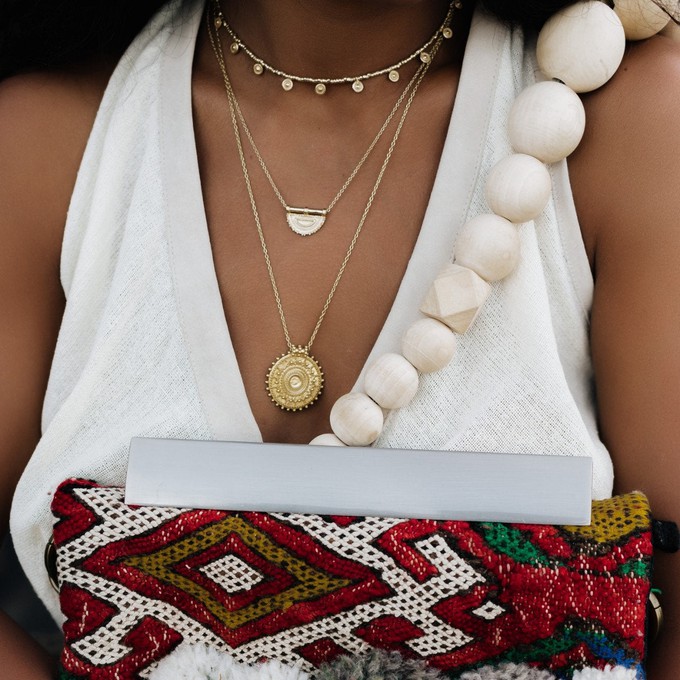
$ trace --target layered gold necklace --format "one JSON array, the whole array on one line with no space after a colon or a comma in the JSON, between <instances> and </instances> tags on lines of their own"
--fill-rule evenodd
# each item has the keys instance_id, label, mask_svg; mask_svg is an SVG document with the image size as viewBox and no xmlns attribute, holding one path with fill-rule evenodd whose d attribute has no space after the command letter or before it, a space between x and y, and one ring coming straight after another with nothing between
<instances>
[{"instance_id":1,"label":"layered gold necklace","mask_svg":"<svg viewBox=\"0 0 680 680\"><path fill-rule=\"evenodd\" d=\"M411 79L396 102L383 124L366 151L347 178L343 185L325 209L302 208L289 206L274 180L256 144L235 95L230 99L234 108L241 128L246 137L261 168L279 202L285 210L287 223L291 230L295 233L302 236L309 236L318 232L325 223L328 216L361 169L375 147L392 121L405 99L416 83L419 70Z\"/></svg>"},{"instance_id":2,"label":"layered gold necklace","mask_svg":"<svg viewBox=\"0 0 680 680\"><path fill-rule=\"evenodd\" d=\"M209 15L207 21L210 41L222 74L241 167L259 239L288 350L274 360L266 376L266 389L273 403L286 411L297 411L308 408L319 398L323 389L324 377L320 364L310 352L370 211L395 148L411 105L419 87L440 47L442 40L451 37L450 25L456 5L451 3L444 22L435 35L425 58L420 51L420 65L392 109L385 122L355 169L331 203L327 211L311 211L303 208L310 217L325 217L342 195L378 142L403 103L403 110L397 124L386 154L355 231L310 337L305 345L294 344L290 335L255 199L241 136L241 128L248 139L259 162L272 187L287 211L290 225L290 214L289 209L277 188L256 146L239 105L227 71L224 52L217 31L226 23L217 2L214 7L212 21Z\"/></svg>"},{"instance_id":3,"label":"layered gold necklace","mask_svg":"<svg viewBox=\"0 0 680 680\"><path fill-rule=\"evenodd\" d=\"M363 91L365 80L386 74L391 82L398 82L400 78L399 68L417 59L424 65L428 65L436 52L435 45L443 38L447 39L453 36L450 24L454 7L459 8L461 3L457 0L450 7L444 20L435 33L419 48L406 58L396 63L378 70L360 75L337 78L314 78L289 74L271 66L254 54L236 34L226 20L217 2L213 24L217 31L222 30L226 31L231 39L230 52L233 56L242 52L254 61L253 71L258 75L268 72L283 78L284 90L289 91L293 86L287 87L286 83L300 82L314 84L317 94L325 94L328 86L343 83L351 83L355 92ZM366 151L326 208L295 207L288 204L272 176L255 142L236 98L232 96L232 101L240 126L248 141L258 162L274 193L285 212L287 224L294 233L303 236L307 236L317 233L325 223L328 216L350 185L389 126L417 79L417 71L398 99ZM224 52L220 53L224 64Z\"/></svg>"}]
</instances>

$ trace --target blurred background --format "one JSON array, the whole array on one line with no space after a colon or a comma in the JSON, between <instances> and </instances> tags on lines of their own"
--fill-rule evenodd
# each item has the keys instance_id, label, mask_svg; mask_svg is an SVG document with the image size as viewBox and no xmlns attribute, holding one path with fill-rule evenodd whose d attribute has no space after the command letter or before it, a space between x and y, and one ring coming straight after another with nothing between
<instances>
[{"instance_id":1,"label":"blurred background","mask_svg":"<svg viewBox=\"0 0 680 680\"><path fill-rule=\"evenodd\" d=\"M62 644L61 631L55 623L44 606L37 597L20 568L12 545L11 538L7 537L0 548L0 608L30 633L42 645L53 655L58 655Z\"/></svg>"}]
</instances>

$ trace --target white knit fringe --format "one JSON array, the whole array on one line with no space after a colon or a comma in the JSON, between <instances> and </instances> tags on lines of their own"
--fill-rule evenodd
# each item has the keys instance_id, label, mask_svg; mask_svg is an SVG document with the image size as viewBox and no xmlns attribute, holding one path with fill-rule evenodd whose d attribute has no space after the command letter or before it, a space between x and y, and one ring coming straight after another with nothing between
<instances>
[{"instance_id":1,"label":"white knit fringe","mask_svg":"<svg viewBox=\"0 0 680 680\"><path fill-rule=\"evenodd\" d=\"M226 653L204 645L182 644L162 660L149 676L148 680L309 680L309 676L297 666L287 666L277 661L269 661L252 665L239 663Z\"/></svg>"},{"instance_id":2,"label":"white knit fringe","mask_svg":"<svg viewBox=\"0 0 680 680\"><path fill-rule=\"evenodd\" d=\"M574 673L572 680L636 680L638 676L636 670L632 668L606 666L603 670L588 668L583 669Z\"/></svg>"},{"instance_id":3,"label":"white knit fringe","mask_svg":"<svg viewBox=\"0 0 680 680\"><path fill-rule=\"evenodd\" d=\"M194 645L183 643L161 661L149 676L147 680L310 680L309 675L296 666L288 666L274 660L250 665L237 662L228 654L204 645ZM462 675L467 680L505 678L527 678L532 680L545 677L552 677L550 673L532 668L510 664L497 667L487 667ZM587 668L575 672L572 680L637 680L637 670L630 668L607 666L603 669Z\"/></svg>"},{"instance_id":4,"label":"white knit fringe","mask_svg":"<svg viewBox=\"0 0 680 680\"><path fill-rule=\"evenodd\" d=\"M546 670L537 669L525 664L504 663L496 666L485 666L475 670L461 674L460 680L555 680L555 676L550 672Z\"/></svg>"},{"instance_id":5,"label":"white knit fringe","mask_svg":"<svg viewBox=\"0 0 680 680\"><path fill-rule=\"evenodd\" d=\"M554 675L548 671L538 669L522 664L517 665L508 663L497 666L486 666L473 671L469 671L463 674L459 680L554 680ZM637 670L620 666L605 666L605 669L586 668L575 672L571 680L637 680Z\"/></svg>"}]
</instances>

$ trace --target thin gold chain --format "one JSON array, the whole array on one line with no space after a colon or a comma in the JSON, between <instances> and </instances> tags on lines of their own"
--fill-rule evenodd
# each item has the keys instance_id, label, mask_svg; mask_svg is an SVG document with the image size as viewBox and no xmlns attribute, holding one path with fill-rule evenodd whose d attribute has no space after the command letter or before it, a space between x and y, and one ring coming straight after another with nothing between
<instances>
[{"instance_id":1,"label":"thin gold chain","mask_svg":"<svg viewBox=\"0 0 680 680\"><path fill-rule=\"evenodd\" d=\"M302 76L297 76L283 71L272 66L256 55L246 46L225 19L220 6L219 0L216 0L217 13L222 25L228 33L234 44L238 45L238 49L243 51L254 63L261 65L264 70L282 78L301 83L330 85L348 83L367 80L376 77L395 71L417 58L431 47L435 45L449 25L454 11L461 4L456 1L451 3L445 19L432 36L421 46L403 59L396 63L378 70L359 75L334 78L317 78Z\"/></svg>"},{"instance_id":2,"label":"thin gold chain","mask_svg":"<svg viewBox=\"0 0 680 680\"><path fill-rule=\"evenodd\" d=\"M222 73L241 166L268 273L288 348L291 353L297 348L291 340L277 284L275 278L252 188L239 128L235 104L235 96L227 71L221 43L218 36L213 34L213 26L208 13L206 13L208 33L211 44ZM306 353L309 352L323 321L354 249L371 208L394 150L410 107L420 84L427 72L432 59L421 64L416 73L417 77L410 92L379 173L357 227L310 338L306 345L298 347ZM443 37L439 36L433 45L432 58L437 53Z\"/></svg>"},{"instance_id":3,"label":"thin gold chain","mask_svg":"<svg viewBox=\"0 0 680 680\"><path fill-rule=\"evenodd\" d=\"M341 188L324 211L328 215L350 185L364 164L390 124L409 92L416 82L420 69L414 74L397 100L385 121L362 157ZM288 209L288 205L275 182L255 142L251 132L246 122L240 106L234 96L233 102L241 127L246 136L257 159L271 187L284 209Z\"/></svg>"}]
</instances>

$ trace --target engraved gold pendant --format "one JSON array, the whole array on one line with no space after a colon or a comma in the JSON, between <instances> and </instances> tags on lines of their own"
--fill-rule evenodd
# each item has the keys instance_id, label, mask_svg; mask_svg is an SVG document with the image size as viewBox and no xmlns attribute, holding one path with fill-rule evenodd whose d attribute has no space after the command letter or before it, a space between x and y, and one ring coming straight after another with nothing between
<instances>
[{"instance_id":1,"label":"engraved gold pendant","mask_svg":"<svg viewBox=\"0 0 680 680\"><path fill-rule=\"evenodd\" d=\"M268 394L274 403L284 410L295 411L306 409L318 399L323 389L323 372L318 362L301 347L294 347L289 353L281 356L274 361L268 372L266 382Z\"/></svg>"},{"instance_id":2,"label":"engraved gold pendant","mask_svg":"<svg viewBox=\"0 0 680 680\"><path fill-rule=\"evenodd\" d=\"M305 236L316 233L323 225L326 219L328 210L321 210L305 208L298 208L286 206L287 220L288 224L292 231L300 235Z\"/></svg>"}]
</instances>

